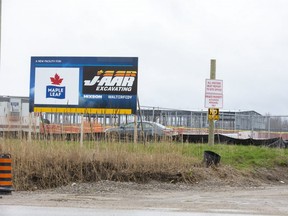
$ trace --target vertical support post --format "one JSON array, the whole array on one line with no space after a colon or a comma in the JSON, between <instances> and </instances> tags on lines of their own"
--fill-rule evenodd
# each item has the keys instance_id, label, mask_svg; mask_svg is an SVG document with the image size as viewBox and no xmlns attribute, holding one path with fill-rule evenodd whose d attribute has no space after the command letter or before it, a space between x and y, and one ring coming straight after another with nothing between
<instances>
[{"instance_id":1,"label":"vertical support post","mask_svg":"<svg viewBox=\"0 0 288 216\"><path fill-rule=\"evenodd\" d=\"M271 127L271 119L269 115L268 118L268 139L272 138L270 137Z\"/></svg>"},{"instance_id":2,"label":"vertical support post","mask_svg":"<svg viewBox=\"0 0 288 216\"><path fill-rule=\"evenodd\" d=\"M144 145L146 145L146 140L144 132L143 124L142 115L142 111L140 105L139 97L137 97L137 101L139 113L141 128L141 136L143 139Z\"/></svg>"},{"instance_id":3,"label":"vertical support post","mask_svg":"<svg viewBox=\"0 0 288 216\"><path fill-rule=\"evenodd\" d=\"M190 116L191 119L190 124L190 128L194 127L193 126L193 119L192 110Z\"/></svg>"},{"instance_id":4,"label":"vertical support post","mask_svg":"<svg viewBox=\"0 0 288 216\"><path fill-rule=\"evenodd\" d=\"M84 118L82 113L81 116L81 121L80 136L80 147L83 147L83 142L84 136L83 132L84 134Z\"/></svg>"},{"instance_id":5,"label":"vertical support post","mask_svg":"<svg viewBox=\"0 0 288 216\"><path fill-rule=\"evenodd\" d=\"M137 144L137 115L138 114L134 115L134 144Z\"/></svg>"},{"instance_id":6,"label":"vertical support post","mask_svg":"<svg viewBox=\"0 0 288 216\"><path fill-rule=\"evenodd\" d=\"M203 125L203 113L201 109L200 120L200 133L204 132L203 131L202 129ZM205 127L206 127L206 126L205 125Z\"/></svg>"},{"instance_id":7,"label":"vertical support post","mask_svg":"<svg viewBox=\"0 0 288 216\"><path fill-rule=\"evenodd\" d=\"M103 127L105 131L106 128L106 114L103 114Z\"/></svg>"},{"instance_id":8,"label":"vertical support post","mask_svg":"<svg viewBox=\"0 0 288 216\"><path fill-rule=\"evenodd\" d=\"M32 117L32 113L30 111L29 114L29 122L28 137L28 142L31 143L32 138L31 133L32 135L32 119L33 121Z\"/></svg>"},{"instance_id":9,"label":"vertical support post","mask_svg":"<svg viewBox=\"0 0 288 216\"><path fill-rule=\"evenodd\" d=\"M210 145L214 145L214 120L212 119L213 120L209 120L209 127L208 144ZM210 68L210 79L216 79L216 61L215 59L211 59Z\"/></svg>"}]
</instances>

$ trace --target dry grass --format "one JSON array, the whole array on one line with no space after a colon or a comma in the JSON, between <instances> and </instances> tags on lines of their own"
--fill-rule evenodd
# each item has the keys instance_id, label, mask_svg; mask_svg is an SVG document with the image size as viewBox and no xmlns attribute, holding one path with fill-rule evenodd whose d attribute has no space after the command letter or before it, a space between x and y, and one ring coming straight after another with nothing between
<instances>
[{"instance_id":1,"label":"dry grass","mask_svg":"<svg viewBox=\"0 0 288 216\"><path fill-rule=\"evenodd\" d=\"M0 152L9 153L12 155L13 165L13 184L15 189L20 190L30 190L34 188L50 188L65 185L71 182L88 182L102 180L133 181L140 182L145 182L152 179L169 182L188 181L193 181L193 178L189 179L189 176L184 177L184 173L189 172L192 166L201 162L196 158L182 155L181 149L176 145L168 143L156 143L144 145L143 144L121 143L88 142L82 147L76 142L54 141L33 141L30 143L24 140L5 139L0 143Z\"/></svg>"},{"instance_id":2,"label":"dry grass","mask_svg":"<svg viewBox=\"0 0 288 216\"><path fill-rule=\"evenodd\" d=\"M72 182L93 182L103 180L145 182L152 180L175 183L178 182L195 183L202 182L215 182L211 184L247 185L251 182L279 181L288 178L287 170L288 164L287 157L288 153L288 149L270 149L266 147L219 145L210 146L203 144L194 144L174 142L159 142L147 143L146 145L121 142L86 141L82 148L78 141L34 140L30 143L22 139L6 139L0 138L0 153L7 153L11 154L13 163L13 187L17 190L27 190L51 188L66 185ZM221 166L208 169L202 163L204 150L211 150L221 154Z\"/></svg>"}]
</instances>

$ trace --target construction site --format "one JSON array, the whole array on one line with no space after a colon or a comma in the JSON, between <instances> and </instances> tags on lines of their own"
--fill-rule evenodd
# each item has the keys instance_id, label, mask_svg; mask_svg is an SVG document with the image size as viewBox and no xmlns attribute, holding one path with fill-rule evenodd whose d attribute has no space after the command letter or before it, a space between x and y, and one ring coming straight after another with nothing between
<instances>
[{"instance_id":1,"label":"construction site","mask_svg":"<svg viewBox=\"0 0 288 216\"><path fill-rule=\"evenodd\" d=\"M18 97L0 96L0 136L19 137L27 137L30 130L33 137L54 136L68 137L79 135L81 131L88 137L92 135L102 136L106 128L115 127L130 122L134 121L135 115L101 114L94 114L60 113L29 113L29 97ZM281 138L288 141L288 116L273 116L267 115L263 116L255 111L227 111L221 110L219 116L219 120L215 121L215 133L224 135L238 139L262 139ZM156 122L173 129L176 132L181 135L208 135L208 115L207 110L181 110L169 108L152 107L146 106L141 106L137 111L137 118L142 120Z\"/></svg>"}]
</instances>

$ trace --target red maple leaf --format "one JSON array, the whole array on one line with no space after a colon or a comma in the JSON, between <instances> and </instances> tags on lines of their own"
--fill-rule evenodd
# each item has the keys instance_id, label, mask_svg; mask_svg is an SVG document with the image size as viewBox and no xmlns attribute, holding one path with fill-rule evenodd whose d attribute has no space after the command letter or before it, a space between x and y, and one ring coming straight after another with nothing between
<instances>
[{"instance_id":1,"label":"red maple leaf","mask_svg":"<svg viewBox=\"0 0 288 216\"><path fill-rule=\"evenodd\" d=\"M56 73L54 77L50 77L50 79L52 83L52 84L56 85L60 85L62 82L63 78L59 78L61 77Z\"/></svg>"}]
</instances>

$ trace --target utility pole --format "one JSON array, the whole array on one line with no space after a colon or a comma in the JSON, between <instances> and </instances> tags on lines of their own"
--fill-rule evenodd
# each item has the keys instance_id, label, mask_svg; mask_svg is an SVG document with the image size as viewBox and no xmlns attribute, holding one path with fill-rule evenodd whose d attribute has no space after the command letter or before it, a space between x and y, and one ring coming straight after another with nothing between
<instances>
[{"instance_id":1,"label":"utility pole","mask_svg":"<svg viewBox=\"0 0 288 216\"><path fill-rule=\"evenodd\" d=\"M210 145L214 145L214 119L209 119L209 127L208 144ZM210 79L212 80L216 79L216 61L215 59L211 59L210 68Z\"/></svg>"}]
</instances>

